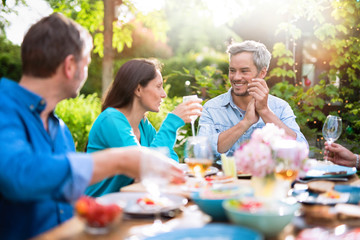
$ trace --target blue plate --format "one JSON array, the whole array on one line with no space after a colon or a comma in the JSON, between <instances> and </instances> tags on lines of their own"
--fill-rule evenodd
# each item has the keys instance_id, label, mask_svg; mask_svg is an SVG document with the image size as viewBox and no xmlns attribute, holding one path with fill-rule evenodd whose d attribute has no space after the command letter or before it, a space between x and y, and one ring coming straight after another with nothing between
<instances>
[{"instance_id":1,"label":"blue plate","mask_svg":"<svg viewBox=\"0 0 360 240\"><path fill-rule=\"evenodd\" d=\"M350 176L356 173L356 168L347 167L338 165L319 165L310 169L306 174L305 178L319 178L338 177L345 177Z\"/></svg>"},{"instance_id":2,"label":"blue plate","mask_svg":"<svg viewBox=\"0 0 360 240\"><path fill-rule=\"evenodd\" d=\"M334 186L334 190L343 193L350 193L350 195L349 199L347 203L354 204L358 204L360 200L360 186L342 185L339 184Z\"/></svg>"},{"instance_id":3,"label":"blue plate","mask_svg":"<svg viewBox=\"0 0 360 240\"><path fill-rule=\"evenodd\" d=\"M360 186L356 186L346 185L337 184L334 186L334 190L340 193L340 198L336 199L326 199L319 197L319 193L314 193L305 189L292 189L292 193L291 191L292 196L296 198L299 202L307 204L333 205L340 203L358 204L360 200Z\"/></svg>"},{"instance_id":4,"label":"blue plate","mask_svg":"<svg viewBox=\"0 0 360 240\"><path fill-rule=\"evenodd\" d=\"M171 232L160 234L150 238L146 238L146 240L185 240L208 239L206 240L219 239L236 240L240 239L253 240L264 240L263 236L259 233L253 230L248 229L243 227L235 226L228 224L208 224L201 228L179 229Z\"/></svg>"}]
</instances>

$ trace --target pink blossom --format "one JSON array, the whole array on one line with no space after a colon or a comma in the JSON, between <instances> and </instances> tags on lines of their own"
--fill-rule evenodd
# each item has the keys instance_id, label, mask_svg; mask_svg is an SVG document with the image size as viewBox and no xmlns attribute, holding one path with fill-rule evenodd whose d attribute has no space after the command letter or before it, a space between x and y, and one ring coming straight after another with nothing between
<instances>
[{"instance_id":1,"label":"pink blossom","mask_svg":"<svg viewBox=\"0 0 360 240\"><path fill-rule=\"evenodd\" d=\"M295 141L285 133L285 130L278 127L274 123L270 123L265 125L262 129L256 129L253 133L250 140L235 151L234 156L236 163L237 169L242 172L251 174L254 176L263 177L274 172L276 166L287 164L292 168L299 169L303 167L308 156L309 150L306 144Z\"/></svg>"},{"instance_id":2,"label":"pink blossom","mask_svg":"<svg viewBox=\"0 0 360 240\"><path fill-rule=\"evenodd\" d=\"M270 146L266 144L253 141L251 141L243 145L241 150L235 152L234 156L236 161L236 165L238 170L245 173L250 173L255 176L265 176L273 171L275 163L272 157L272 152Z\"/></svg>"}]
</instances>

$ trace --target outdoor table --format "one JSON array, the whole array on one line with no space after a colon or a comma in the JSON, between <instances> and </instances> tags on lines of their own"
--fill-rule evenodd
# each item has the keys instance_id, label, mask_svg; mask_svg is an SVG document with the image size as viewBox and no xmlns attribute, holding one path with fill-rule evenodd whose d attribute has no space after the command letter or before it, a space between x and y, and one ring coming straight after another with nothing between
<instances>
[{"instance_id":1,"label":"outdoor table","mask_svg":"<svg viewBox=\"0 0 360 240\"><path fill-rule=\"evenodd\" d=\"M152 224L154 218L146 218L142 219L136 218L125 219L109 233L104 235L90 235L84 231L85 227L84 223L82 221L78 216L74 216L73 218L62 224L34 238L35 240L56 239L73 239L80 240L84 239L88 240L99 239L105 239L114 240L125 239L129 236L131 231L134 227L138 227L144 225ZM279 235L273 238L265 238L268 240L276 240L295 239L299 231L291 222ZM122 192L145 192L145 190L141 183L135 183L121 189ZM345 184L360 185L360 180L356 174L348 178L350 179ZM236 179L235 184L247 186L251 183L249 179ZM186 207L194 206L194 204L190 199ZM180 219L184 216L180 213L179 215L173 219ZM182 196L188 196L185 192ZM163 219L164 223L166 223L166 220ZM232 224L228 222L224 224ZM173 189L177 188L175 185ZM167 221L172 221L172 219Z\"/></svg>"}]
</instances>

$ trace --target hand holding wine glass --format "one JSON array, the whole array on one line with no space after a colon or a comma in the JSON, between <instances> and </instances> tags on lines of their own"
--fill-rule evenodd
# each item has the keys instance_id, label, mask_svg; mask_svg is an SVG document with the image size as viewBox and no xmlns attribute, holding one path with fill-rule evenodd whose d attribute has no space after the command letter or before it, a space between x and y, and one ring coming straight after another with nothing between
<instances>
[{"instance_id":1,"label":"hand holding wine glass","mask_svg":"<svg viewBox=\"0 0 360 240\"><path fill-rule=\"evenodd\" d=\"M325 148L329 154L329 152L333 153L331 155L327 154L327 159L336 164L339 165L350 167L355 167L359 170L360 162L359 158L360 159L359 155L354 152L352 152L345 147L339 144L335 143L330 144L326 143L325 144Z\"/></svg>"},{"instance_id":2,"label":"hand holding wine glass","mask_svg":"<svg viewBox=\"0 0 360 240\"><path fill-rule=\"evenodd\" d=\"M186 103L191 101L194 102L190 105L196 109L194 110L198 112L200 111L195 108L197 106L193 104L196 104L200 102L199 100L201 100L196 96L198 95L190 95L186 96L183 96L183 103ZM197 118L199 114L195 114L190 116L191 121L192 131L193 136L195 136L195 129L194 125L195 121Z\"/></svg>"},{"instance_id":3,"label":"hand holding wine glass","mask_svg":"<svg viewBox=\"0 0 360 240\"><path fill-rule=\"evenodd\" d=\"M324 123L322 130L323 136L329 145L330 144L336 141L340 136L342 132L342 120L340 117L331 115L328 115ZM327 154L326 152L325 156Z\"/></svg>"}]
</instances>

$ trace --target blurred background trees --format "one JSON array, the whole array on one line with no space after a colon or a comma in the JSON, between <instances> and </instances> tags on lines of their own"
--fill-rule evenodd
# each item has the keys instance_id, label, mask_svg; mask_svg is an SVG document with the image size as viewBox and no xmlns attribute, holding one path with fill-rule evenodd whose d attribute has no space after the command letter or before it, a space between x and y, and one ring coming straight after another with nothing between
<instances>
[{"instance_id":1,"label":"blurred background trees","mask_svg":"<svg viewBox=\"0 0 360 240\"><path fill-rule=\"evenodd\" d=\"M227 79L228 59L225 53L227 45L232 41L253 40L263 42L272 53L273 56L267 78L271 93L288 101L296 114L298 122L311 145L313 154L321 152L322 143L321 128L326 115L331 114L339 115L343 118L344 130L340 140L355 150L360 139L360 103L359 98L360 83L359 79L360 69L360 2L356 0L253 0L230 0L216 1L196 0L168 1L114 0L114 12L112 42L113 74L128 59L136 57L157 57L164 65L162 73L167 87L168 97L161 113L147 115L157 128L163 117L184 95L197 94L205 100L227 91L229 85ZM72 1L68 0L47 0L51 8L68 16L88 28L94 38L95 47L89 69L89 78L81 93L85 95L96 93L100 97L106 88L102 80L104 49L104 15L104 2L109 1L95 0ZM0 76L6 76L18 80L21 75L19 47L8 41L3 30L0 42ZM183 137L189 133L186 125L181 131L178 142L180 151ZM10 0L2 0L2 12L13 11L6 4ZM7 21L3 20L0 28L4 29ZM26 1L15 1L21 5Z\"/></svg>"}]
</instances>

